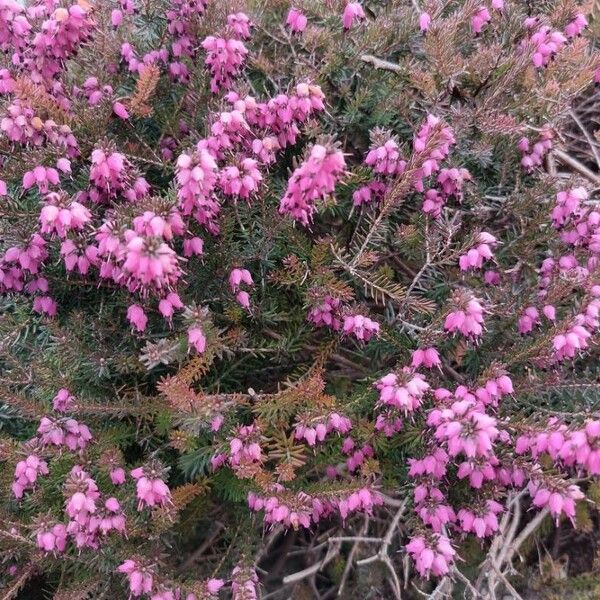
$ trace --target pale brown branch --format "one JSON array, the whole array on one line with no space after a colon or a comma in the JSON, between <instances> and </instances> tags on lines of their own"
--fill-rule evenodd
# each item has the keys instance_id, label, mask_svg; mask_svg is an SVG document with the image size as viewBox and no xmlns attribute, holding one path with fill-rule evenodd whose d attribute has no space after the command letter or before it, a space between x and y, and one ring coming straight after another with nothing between
<instances>
[{"instance_id":1,"label":"pale brown branch","mask_svg":"<svg viewBox=\"0 0 600 600\"><path fill-rule=\"evenodd\" d=\"M330 546L324 558L316 563L305 569L284 577L283 580L283 584L286 585L300 581L317 573L326 565L334 559L340 553L340 544L337 543Z\"/></svg>"},{"instance_id":2,"label":"pale brown branch","mask_svg":"<svg viewBox=\"0 0 600 600\"><path fill-rule=\"evenodd\" d=\"M568 112L577 125L583 134L591 150L597 165L600 170L600 155L598 151L598 147L596 142L594 141L589 132L573 109Z\"/></svg>"},{"instance_id":3,"label":"pale brown branch","mask_svg":"<svg viewBox=\"0 0 600 600\"><path fill-rule=\"evenodd\" d=\"M570 155L561 150L556 149L552 151L553 155L562 162L572 168L586 178L596 185L600 185L600 177L594 173L588 168L576 159Z\"/></svg>"},{"instance_id":4,"label":"pale brown branch","mask_svg":"<svg viewBox=\"0 0 600 600\"><path fill-rule=\"evenodd\" d=\"M364 54L360 56L360 60L366 63L373 65L376 69L385 70L391 71L397 73L402 73L403 69L400 65L384 60L372 55L368 54Z\"/></svg>"}]
</instances>

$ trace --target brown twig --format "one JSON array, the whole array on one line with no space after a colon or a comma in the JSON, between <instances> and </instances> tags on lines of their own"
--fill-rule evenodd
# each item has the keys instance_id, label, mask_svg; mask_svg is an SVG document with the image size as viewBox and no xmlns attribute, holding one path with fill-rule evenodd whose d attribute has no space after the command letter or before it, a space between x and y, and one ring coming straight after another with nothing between
<instances>
[{"instance_id":1,"label":"brown twig","mask_svg":"<svg viewBox=\"0 0 600 600\"><path fill-rule=\"evenodd\" d=\"M402 73L404 69L400 65L384 60L372 55L368 54L364 54L360 56L360 60L366 63L373 65L376 69L385 70L391 71L397 73Z\"/></svg>"},{"instance_id":2,"label":"brown twig","mask_svg":"<svg viewBox=\"0 0 600 600\"><path fill-rule=\"evenodd\" d=\"M591 171L591 170L576 159L562 150L555 149L552 152L555 157L565 164L569 166L596 185L600 185L600 177Z\"/></svg>"}]
</instances>

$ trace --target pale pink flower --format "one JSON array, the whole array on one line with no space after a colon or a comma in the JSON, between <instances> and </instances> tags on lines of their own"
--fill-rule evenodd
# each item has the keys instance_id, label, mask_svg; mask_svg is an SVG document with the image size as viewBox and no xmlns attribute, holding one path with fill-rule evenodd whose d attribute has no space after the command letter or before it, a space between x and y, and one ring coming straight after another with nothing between
<instances>
[{"instance_id":1,"label":"pale pink flower","mask_svg":"<svg viewBox=\"0 0 600 600\"><path fill-rule=\"evenodd\" d=\"M204 352L206 348L206 338L201 328L197 326L188 329L188 345L196 350L200 354Z\"/></svg>"},{"instance_id":2,"label":"pale pink flower","mask_svg":"<svg viewBox=\"0 0 600 600\"><path fill-rule=\"evenodd\" d=\"M228 29L239 39L250 39L252 23L248 15L242 12L229 14L227 17L227 21Z\"/></svg>"},{"instance_id":3,"label":"pale pink flower","mask_svg":"<svg viewBox=\"0 0 600 600\"><path fill-rule=\"evenodd\" d=\"M125 481L126 478L124 469L121 467L116 467L111 469L109 474L111 481L115 485L122 485Z\"/></svg>"},{"instance_id":4,"label":"pale pink flower","mask_svg":"<svg viewBox=\"0 0 600 600\"><path fill-rule=\"evenodd\" d=\"M306 29L307 23L307 17L299 10L295 8L291 8L288 13L286 20L286 24L290 29L294 33L302 33Z\"/></svg>"},{"instance_id":5,"label":"pale pink flower","mask_svg":"<svg viewBox=\"0 0 600 600\"><path fill-rule=\"evenodd\" d=\"M453 563L456 552L452 547L447 537L440 534L431 534L426 538L422 536L413 537L406 546L407 551L415 563L415 566L420 575L427 578L432 574L437 577L446 575L449 571Z\"/></svg>"},{"instance_id":6,"label":"pale pink flower","mask_svg":"<svg viewBox=\"0 0 600 600\"><path fill-rule=\"evenodd\" d=\"M131 476L137 480L136 485L137 497L139 501L138 506L138 510L148 507L160 506L171 503L171 495L168 487L155 469L140 467L131 471Z\"/></svg>"},{"instance_id":7,"label":"pale pink flower","mask_svg":"<svg viewBox=\"0 0 600 600\"><path fill-rule=\"evenodd\" d=\"M368 342L371 338L379 335L380 327L378 323L363 315L347 315L344 317L343 328L343 333L346 335L352 335L361 341Z\"/></svg>"},{"instance_id":8,"label":"pale pink flower","mask_svg":"<svg viewBox=\"0 0 600 600\"><path fill-rule=\"evenodd\" d=\"M471 27L475 35L479 35L486 24L491 21L491 16L487 7L482 6L477 9L475 13L471 19Z\"/></svg>"},{"instance_id":9,"label":"pale pink flower","mask_svg":"<svg viewBox=\"0 0 600 600\"><path fill-rule=\"evenodd\" d=\"M338 179L345 171L345 160L342 152L316 143L312 148L308 157L293 173L289 180L286 192L280 203L279 213L288 214L304 225L308 225L313 220L313 216L317 208L317 202L322 201L333 192Z\"/></svg>"},{"instance_id":10,"label":"pale pink flower","mask_svg":"<svg viewBox=\"0 0 600 600\"><path fill-rule=\"evenodd\" d=\"M445 320L444 327L448 332L459 332L466 337L477 337L482 334L484 321L483 316L484 311L478 299L473 297L465 299L460 308L448 314Z\"/></svg>"},{"instance_id":11,"label":"pale pink flower","mask_svg":"<svg viewBox=\"0 0 600 600\"><path fill-rule=\"evenodd\" d=\"M53 400L53 409L58 412L68 412L74 407L75 403L75 399L67 389L61 388L57 393Z\"/></svg>"},{"instance_id":12,"label":"pale pink flower","mask_svg":"<svg viewBox=\"0 0 600 600\"><path fill-rule=\"evenodd\" d=\"M18 462L15 469L14 480L12 484L12 491L17 499L21 499L25 490L34 489L38 476L49 474L47 463L34 454L30 454L26 459Z\"/></svg>"},{"instance_id":13,"label":"pale pink flower","mask_svg":"<svg viewBox=\"0 0 600 600\"><path fill-rule=\"evenodd\" d=\"M348 30L352 27L355 21L359 21L364 20L366 16L362 7L359 2L348 2L344 10L342 20L344 29Z\"/></svg>"},{"instance_id":14,"label":"pale pink flower","mask_svg":"<svg viewBox=\"0 0 600 600\"><path fill-rule=\"evenodd\" d=\"M126 574L129 581L130 592L132 596L140 596L143 594L151 592L153 587L153 570L142 565L132 559L128 559L117 568L118 572Z\"/></svg>"},{"instance_id":15,"label":"pale pink flower","mask_svg":"<svg viewBox=\"0 0 600 600\"><path fill-rule=\"evenodd\" d=\"M428 348L420 348L414 351L412 355L411 365L414 369L423 366L429 369L436 367L441 367L441 361L437 349L433 347Z\"/></svg>"},{"instance_id":16,"label":"pale pink flower","mask_svg":"<svg viewBox=\"0 0 600 600\"><path fill-rule=\"evenodd\" d=\"M123 103L117 101L113 105L113 113L121 119L125 120L129 119L129 113Z\"/></svg>"},{"instance_id":17,"label":"pale pink flower","mask_svg":"<svg viewBox=\"0 0 600 600\"><path fill-rule=\"evenodd\" d=\"M142 307L136 304L134 304L128 307L127 314L127 318L133 327L139 332L143 332L146 328L148 319Z\"/></svg>"},{"instance_id":18,"label":"pale pink flower","mask_svg":"<svg viewBox=\"0 0 600 600\"><path fill-rule=\"evenodd\" d=\"M67 531L65 525L61 523L57 523L57 524L40 528L36 534L37 547L46 552L50 553L61 553L65 551L67 542Z\"/></svg>"}]
</instances>

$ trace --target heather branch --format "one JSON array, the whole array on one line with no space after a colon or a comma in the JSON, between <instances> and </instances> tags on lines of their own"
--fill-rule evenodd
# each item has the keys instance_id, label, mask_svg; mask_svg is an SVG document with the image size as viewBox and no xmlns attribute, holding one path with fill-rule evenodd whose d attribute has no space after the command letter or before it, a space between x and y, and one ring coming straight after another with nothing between
<instances>
[{"instance_id":1,"label":"heather branch","mask_svg":"<svg viewBox=\"0 0 600 600\"><path fill-rule=\"evenodd\" d=\"M317 573L330 562L339 554L341 546L340 543L334 543L329 546L326 554L322 560L301 571L295 573L284 577L283 580L283 584L286 585L300 581Z\"/></svg>"},{"instance_id":2,"label":"heather branch","mask_svg":"<svg viewBox=\"0 0 600 600\"><path fill-rule=\"evenodd\" d=\"M575 122L583 134L591 150L597 165L600 170L600 154L598 151L597 143L592 139L589 132L575 111L574 109L569 110L569 114Z\"/></svg>"},{"instance_id":3,"label":"heather branch","mask_svg":"<svg viewBox=\"0 0 600 600\"><path fill-rule=\"evenodd\" d=\"M426 159L430 154L432 149L439 145L443 124L438 123L428 140L427 145L423 151L412 154L403 172L382 200L380 213L372 224L363 241L353 259L349 263L351 267L355 268L360 262L382 222L398 204L409 193L413 186L413 180L414 176L422 166Z\"/></svg>"},{"instance_id":4,"label":"heather branch","mask_svg":"<svg viewBox=\"0 0 600 600\"><path fill-rule=\"evenodd\" d=\"M366 63L373 65L376 69L385 70L391 71L397 73L403 73L404 69L399 65L377 57L369 54L364 54L360 56L360 60Z\"/></svg>"},{"instance_id":5,"label":"heather branch","mask_svg":"<svg viewBox=\"0 0 600 600\"><path fill-rule=\"evenodd\" d=\"M386 563L386 557L389 562L388 550L397 529L398 524L404 513L408 502L408 498L405 498L396 512L394 518L393 518L383 539L378 553L368 558L358 561L357 565L365 565L380 560ZM398 590L401 588L398 584Z\"/></svg>"},{"instance_id":6,"label":"heather branch","mask_svg":"<svg viewBox=\"0 0 600 600\"><path fill-rule=\"evenodd\" d=\"M553 149L552 154L562 162L575 170L596 185L600 185L600 176L597 175L576 159L569 154L559 149Z\"/></svg>"}]
</instances>

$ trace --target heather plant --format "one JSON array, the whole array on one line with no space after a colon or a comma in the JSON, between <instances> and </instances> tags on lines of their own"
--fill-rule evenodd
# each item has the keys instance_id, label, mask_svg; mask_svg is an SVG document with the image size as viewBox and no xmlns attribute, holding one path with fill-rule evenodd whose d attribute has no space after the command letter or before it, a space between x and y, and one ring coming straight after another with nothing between
<instances>
[{"instance_id":1,"label":"heather plant","mask_svg":"<svg viewBox=\"0 0 600 600\"><path fill-rule=\"evenodd\" d=\"M578 115L600 77L600 55L593 49L598 27L588 6L569 0L524 3L513 0L392 1L170 0L0 2L0 307L0 590L3 598L147 598L158 600L289 598L524 598L539 582L561 594L595 593L600 462L597 350L600 316L599 148L593 133ZM566 558L568 579L544 575Z\"/></svg>"}]
</instances>

